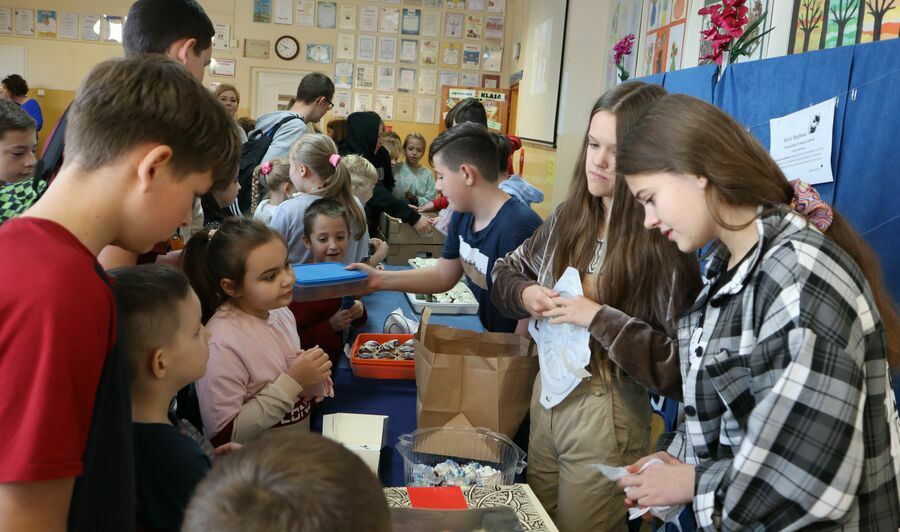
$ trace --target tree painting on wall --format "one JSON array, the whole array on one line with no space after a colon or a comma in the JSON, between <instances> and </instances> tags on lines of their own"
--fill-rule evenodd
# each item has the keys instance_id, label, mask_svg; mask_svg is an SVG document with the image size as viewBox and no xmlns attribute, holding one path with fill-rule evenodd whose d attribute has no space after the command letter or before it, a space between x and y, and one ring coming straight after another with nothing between
<instances>
[{"instance_id":1,"label":"tree painting on wall","mask_svg":"<svg viewBox=\"0 0 900 532\"><path fill-rule=\"evenodd\" d=\"M877 41L900 36L900 0L795 0L792 21L792 31L788 53L800 53L812 50L831 48L865 42Z\"/></svg>"}]
</instances>

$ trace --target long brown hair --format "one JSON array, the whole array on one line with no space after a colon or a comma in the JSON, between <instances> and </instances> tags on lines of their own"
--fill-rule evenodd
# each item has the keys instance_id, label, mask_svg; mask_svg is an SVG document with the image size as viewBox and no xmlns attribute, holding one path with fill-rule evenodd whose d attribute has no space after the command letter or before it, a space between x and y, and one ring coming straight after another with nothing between
<instances>
[{"instance_id":1,"label":"long brown hair","mask_svg":"<svg viewBox=\"0 0 900 532\"><path fill-rule=\"evenodd\" d=\"M192 236L186 246L182 256L184 270L201 303L202 311L202 320L204 324L214 315L217 309L230 299L221 286L222 279L231 279L239 289L245 276L247 258L254 249L275 239L283 241L281 235L261 222L247 217L233 217L225 220L219 229L211 236L210 229L206 229Z\"/></svg>"},{"instance_id":2,"label":"long brown hair","mask_svg":"<svg viewBox=\"0 0 900 532\"><path fill-rule=\"evenodd\" d=\"M656 101L637 125L628 132L620 146L617 165L621 174L636 175L657 172L669 172L705 176L713 186L707 187L706 200L711 215L718 224L728 229L740 229L721 222L721 206L761 206L768 209L786 209L794 195L792 187L779 167L760 143L725 112L712 105L692 97L683 95L668 95ZM894 305L883 284L879 260L873 250L841 215L835 210L833 222L825 233L853 259L868 281L887 336L887 356L892 367L900 364L900 325Z\"/></svg>"},{"instance_id":3,"label":"long brown hair","mask_svg":"<svg viewBox=\"0 0 900 532\"><path fill-rule=\"evenodd\" d=\"M700 286L699 268L695 258L682 253L658 233L643 229L643 207L636 201L622 178L618 176L607 229L607 212L601 198L593 196L588 190L585 166L587 154L588 135L587 131L565 204L558 210L556 225L557 242L553 255L553 274L558 279L569 265L585 272L595 256L598 238L606 232L606 251L601 274L596 277L596 293L599 301L649 323L660 329L668 329L673 319L690 305ZM617 144L651 103L667 93L662 87L641 82L628 82L608 91L597 100L591 111L591 118L601 110L615 115Z\"/></svg>"},{"instance_id":4,"label":"long brown hair","mask_svg":"<svg viewBox=\"0 0 900 532\"><path fill-rule=\"evenodd\" d=\"M354 238L358 240L362 238L368 228L365 214L358 204L352 193L352 188L350 171L341 158L334 166L330 161L331 156L338 153L336 145L330 137L322 134L305 134L290 149L290 161L292 165L299 164L305 165L317 176L325 180L324 187L314 192L318 197L334 199L345 206L350 214L351 222L351 229L355 228Z\"/></svg>"}]
</instances>

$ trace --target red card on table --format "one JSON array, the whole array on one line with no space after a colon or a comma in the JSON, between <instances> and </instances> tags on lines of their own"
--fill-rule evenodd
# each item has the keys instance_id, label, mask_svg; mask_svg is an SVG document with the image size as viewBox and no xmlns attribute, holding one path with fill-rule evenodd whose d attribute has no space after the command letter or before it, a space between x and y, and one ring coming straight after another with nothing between
<instances>
[{"instance_id":1,"label":"red card on table","mask_svg":"<svg viewBox=\"0 0 900 532\"><path fill-rule=\"evenodd\" d=\"M460 487L456 486L450 486L448 487L408 487L407 492L410 499L410 503L413 508L425 509L448 510L462 510L469 509L466 500Z\"/></svg>"}]
</instances>

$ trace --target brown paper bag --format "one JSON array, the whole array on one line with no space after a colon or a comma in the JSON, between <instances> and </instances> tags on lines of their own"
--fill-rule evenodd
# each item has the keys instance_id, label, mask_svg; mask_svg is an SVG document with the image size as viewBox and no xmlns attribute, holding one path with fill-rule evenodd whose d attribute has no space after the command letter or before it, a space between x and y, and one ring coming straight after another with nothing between
<instances>
[{"instance_id":1,"label":"brown paper bag","mask_svg":"<svg viewBox=\"0 0 900 532\"><path fill-rule=\"evenodd\" d=\"M429 325L430 309L425 309L415 340L418 427L463 426L487 428L513 438L529 410L532 388L539 366L533 342L518 335L509 333L481 333L438 325Z\"/></svg>"}]
</instances>

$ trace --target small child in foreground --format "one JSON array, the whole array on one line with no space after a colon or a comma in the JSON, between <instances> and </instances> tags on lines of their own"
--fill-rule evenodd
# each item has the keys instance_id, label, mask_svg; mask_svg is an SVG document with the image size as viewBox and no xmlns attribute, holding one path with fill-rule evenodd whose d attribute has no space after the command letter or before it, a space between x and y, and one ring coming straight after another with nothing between
<instances>
[{"instance_id":1,"label":"small child in foreground","mask_svg":"<svg viewBox=\"0 0 900 532\"><path fill-rule=\"evenodd\" d=\"M314 434L267 433L238 452L223 458L198 487L185 516L183 531L252 532L388 532L392 530L390 511L381 485L375 476L358 456L338 443Z\"/></svg>"},{"instance_id":2,"label":"small child in foreground","mask_svg":"<svg viewBox=\"0 0 900 532\"><path fill-rule=\"evenodd\" d=\"M155 530L176 531L180 529L184 511L196 486L210 469L212 455L225 453L238 445L233 443L215 449L188 423L174 424L169 415L170 405L178 390L203 376L206 370L209 334L201 323L201 305L185 274L173 267L162 265L145 265L114 269L108 273L116 280L113 286L124 334L122 339L129 362L131 378L132 422L134 438L137 521L141 527Z\"/></svg>"}]
</instances>

